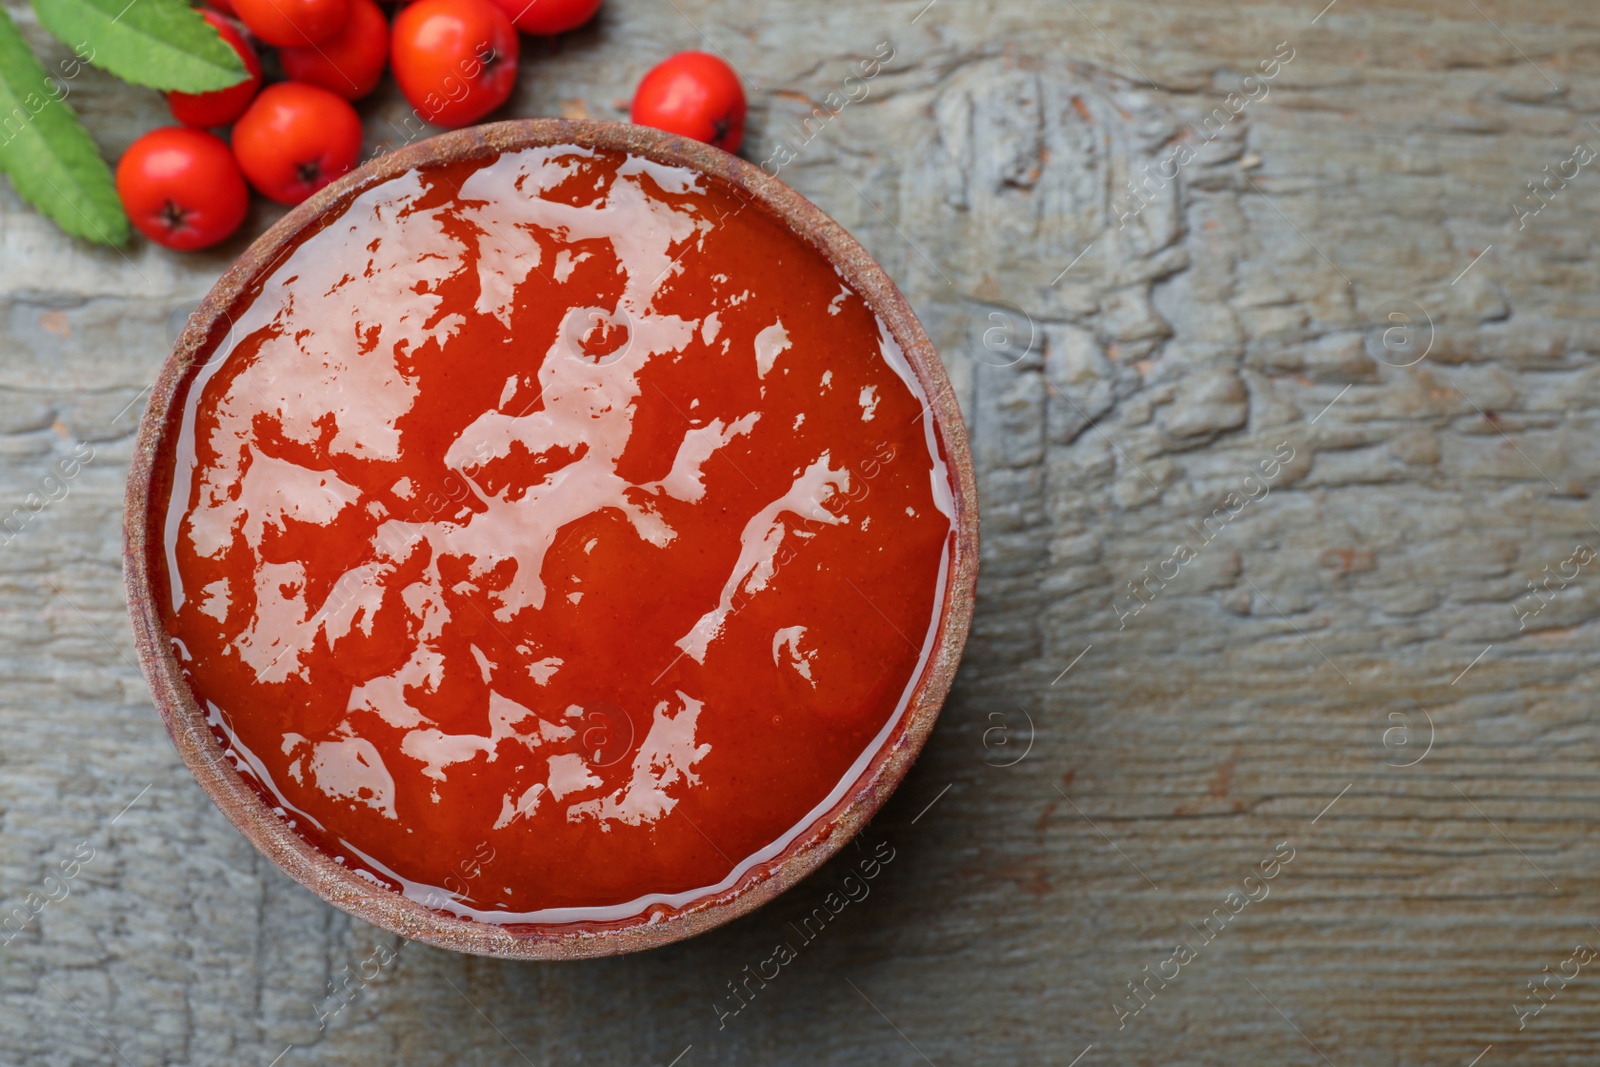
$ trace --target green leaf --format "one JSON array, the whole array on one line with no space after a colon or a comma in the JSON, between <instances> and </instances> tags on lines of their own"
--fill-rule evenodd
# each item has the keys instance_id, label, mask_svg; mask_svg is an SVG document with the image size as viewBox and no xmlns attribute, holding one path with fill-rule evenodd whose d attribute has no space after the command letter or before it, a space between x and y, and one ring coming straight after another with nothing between
<instances>
[{"instance_id":1,"label":"green leaf","mask_svg":"<svg viewBox=\"0 0 1600 1067\"><path fill-rule=\"evenodd\" d=\"M229 87L247 79L248 72L237 54L186 0L31 0L43 27L92 63L127 81L157 89L197 93Z\"/></svg>"},{"instance_id":2,"label":"green leaf","mask_svg":"<svg viewBox=\"0 0 1600 1067\"><path fill-rule=\"evenodd\" d=\"M5 11L0 9L0 167L7 172L17 193L72 235L110 245L126 243L131 227L120 203L110 170L58 87L52 83Z\"/></svg>"}]
</instances>

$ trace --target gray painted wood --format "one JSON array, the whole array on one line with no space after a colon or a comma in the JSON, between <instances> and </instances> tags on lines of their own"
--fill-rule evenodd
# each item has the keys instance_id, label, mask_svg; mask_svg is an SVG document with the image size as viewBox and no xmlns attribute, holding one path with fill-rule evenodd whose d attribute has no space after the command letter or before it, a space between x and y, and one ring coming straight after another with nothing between
<instances>
[{"instance_id":1,"label":"gray painted wood","mask_svg":"<svg viewBox=\"0 0 1600 1067\"><path fill-rule=\"evenodd\" d=\"M0 1062L24 1064L1071 1064L1435 1064L1592 1063L1600 980L1573 947L1600 944L1594 671L1600 564L1570 562L1579 544L1598 549L1594 227L1600 180L1587 166L1520 229L1512 204L1583 142L1600 147L1600 14L1578 0L1373 3L1253 2L762 3L609 1L598 27L530 51L512 114L621 117L633 83L663 53L711 44L745 72L754 104L748 157L759 162L882 41L895 58L782 172L857 235L897 277L943 350L971 424L986 509L979 616L955 692L924 758L866 837L896 850L869 892L805 945L791 928L850 872L848 854L773 906L699 940L637 957L573 965L506 964L405 945L345 917L278 875L220 817L175 760L134 666L119 573L120 497L138 405L179 319L245 241L199 257L75 245L0 191L0 514L58 495L0 548L0 904L17 908L61 862L94 852L59 900L0 952ZM72 97L109 156L165 117L158 97L85 73ZM1197 152L1120 228L1117 189L1182 144ZM717 1005L786 938L799 955L719 1030ZM398 955L319 1030L331 983L382 948ZM1283 41L1293 54L1235 115L1195 131ZM374 150L397 137L407 110L390 86L364 109ZM1126 983L1177 970L1138 1013ZM89 448L93 458L56 490L51 466ZM1544 606L1528 584L1578 571ZM1545 968L1579 975L1531 999Z\"/></svg>"}]
</instances>

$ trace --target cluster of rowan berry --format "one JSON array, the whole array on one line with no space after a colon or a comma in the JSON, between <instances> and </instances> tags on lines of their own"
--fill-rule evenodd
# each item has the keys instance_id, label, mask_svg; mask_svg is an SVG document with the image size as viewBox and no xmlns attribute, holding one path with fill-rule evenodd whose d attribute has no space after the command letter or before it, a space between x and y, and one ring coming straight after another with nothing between
<instances>
[{"instance_id":1,"label":"cluster of rowan berry","mask_svg":"<svg viewBox=\"0 0 1600 1067\"><path fill-rule=\"evenodd\" d=\"M117 190L133 225L154 242L180 251L210 247L235 233L248 215L251 187L272 201L295 205L357 166L364 132L354 103L372 93L388 69L421 120L447 129L473 124L503 106L516 86L521 33L550 36L577 28L594 17L602 0L417 0L400 3L392 19L375 0L211 0L204 17L239 56L249 76L234 86L202 94L167 93L168 104L177 123L142 135L124 153L116 169ZM632 120L736 151L742 139L747 104L738 76L723 60L705 53L684 51L655 66L640 83L632 104ZM284 79L265 85L262 49L273 49ZM231 126L226 140L213 131Z\"/></svg>"}]
</instances>

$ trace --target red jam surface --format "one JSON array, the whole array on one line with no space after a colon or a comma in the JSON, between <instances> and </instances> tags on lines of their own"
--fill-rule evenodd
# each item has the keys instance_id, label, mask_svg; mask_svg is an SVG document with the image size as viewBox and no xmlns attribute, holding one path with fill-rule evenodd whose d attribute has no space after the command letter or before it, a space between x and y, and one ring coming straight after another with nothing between
<instances>
[{"instance_id":1,"label":"red jam surface","mask_svg":"<svg viewBox=\"0 0 1600 1067\"><path fill-rule=\"evenodd\" d=\"M844 796L904 713L936 638L952 538L952 487L923 393L884 324L820 254L775 217L697 172L566 145L411 171L363 191L300 242L233 307L233 325L186 387L165 520L166 622L187 680L235 765L300 834L359 873L444 911L499 923L625 919L729 888L754 864L773 858Z\"/></svg>"}]
</instances>

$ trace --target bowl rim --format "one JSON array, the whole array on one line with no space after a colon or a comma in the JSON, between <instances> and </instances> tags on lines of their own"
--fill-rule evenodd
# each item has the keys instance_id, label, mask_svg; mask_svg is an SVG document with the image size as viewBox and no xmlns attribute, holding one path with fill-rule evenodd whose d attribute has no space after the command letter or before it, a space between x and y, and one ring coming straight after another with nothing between
<instances>
[{"instance_id":1,"label":"bowl rim","mask_svg":"<svg viewBox=\"0 0 1600 1067\"><path fill-rule=\"evenodd\" d=\"M711 929L758 908L817 869L865 825L902 780L929 735L952 682L971 623L978 563L977 495L968 439L949 378L909 304L881 266L840 225L786 184L752 164L704 143L625 123L558 119L523 119L457 130L408 145L370 160L291 210L251 244L220 278L191 316L159 373L140 423L125 497L123 570L138 657L160 716L186 766L224 816L280 870L335 907L394 934L447 949L500 958L569 959L607 956L665 945ZM811 822L782 852L749 870L734 886L676 908L614 921L503 925L444 914L357 875L294 831L230 764L185 680L155 603L151 552L164 544L158 480L166 470L175 409L202 363L198 358L240 297L294 248L300 235L365 190L417 167L467 160L522 149L563 145L623 152L703 173L766 209L826 257L887 325L926 395L951 476L954 505L951 557L935 645L899 723L836 805Z\"/></svg>"}]
</instances>

